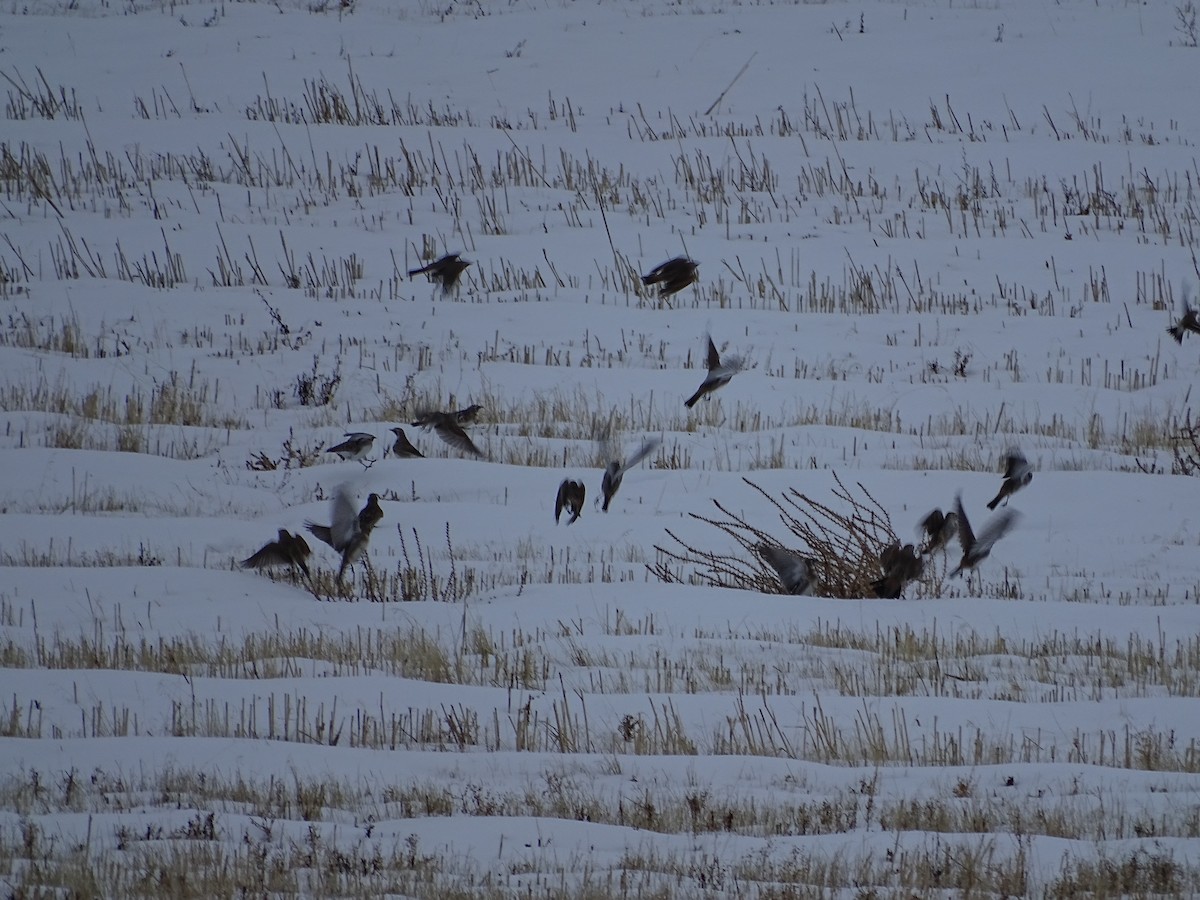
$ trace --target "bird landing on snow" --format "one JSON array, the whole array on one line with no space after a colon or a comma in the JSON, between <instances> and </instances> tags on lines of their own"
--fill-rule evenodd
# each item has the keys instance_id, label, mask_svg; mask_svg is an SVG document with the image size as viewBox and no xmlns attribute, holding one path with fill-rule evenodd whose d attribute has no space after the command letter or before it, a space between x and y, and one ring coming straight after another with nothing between
<instances>
[{"instance_id":1,"label":"bird landing on snow","mask_svg":"<svg viewBox=\"0 0 1200 900\"><path fill-rule=\"evenodd\" d=\"M665 298L698 281L698 263L687 257L679 256L668 260L657 266L641 278L645 286L659 285L659 298Z\"/></svg>"},{"instance_id":2,"label":"bird landing on snow","mask_svg":"<svg viewBox=\"0 0 1200 900\"><path fill-rule=\"evenodd\" d=\"M432 281L439 281L444 292L449 292L454 288L463 272L471 263L461 259L459 253L450 253L422 267L407 271L410 278L424 273Z\"/></svg>"},{"instance_id":3,"label":"bird landing on snow","mask_svg":"<svg viewBox=\"0 0 1200 900\"><path fill-rule=\"evenodd\" d=\"M623 460L616 455L620 451L613 444L607 433L600 438L602 454L605 459L609 460L602 478L601 491L603 498L602 511L607 512L611 501L619 489L626 471L636 466L659 447L662 439L652 438L645 439L639 449Z\"/></svg>"},{"instance_id":4,"label":"bird landing on snow","mask_svg":"<svg viewBox=\"0 0 1200 900\"><path fill-rule=\"evenodd\" d=\"M1003 480L1000 488L995 498L987 504L989 510L994 510L999 503L1003 500L1006 507L1010 496L1027 485L1032 481L1034 473L1025 456L1015 448L1011 448L1001 458L1003 470Z\"/></svg>"},{"instance_id":5,"label":"bird landing on snow","mask_svg":"<svg viewBox=\"0 0 1200 900\"><path fill-rule=\"evenodd\" d=\"M347 568L358 560L366 551L371 532L383 517L378 494L371 492L365 506L359 511L355 511L355 502L348 485L342 485L336 490L331 502L331 522L328 526L306 521L306 527L309 532L341 554L341 564L337 576L339 584Z\"/></svg>"}]
</instances>

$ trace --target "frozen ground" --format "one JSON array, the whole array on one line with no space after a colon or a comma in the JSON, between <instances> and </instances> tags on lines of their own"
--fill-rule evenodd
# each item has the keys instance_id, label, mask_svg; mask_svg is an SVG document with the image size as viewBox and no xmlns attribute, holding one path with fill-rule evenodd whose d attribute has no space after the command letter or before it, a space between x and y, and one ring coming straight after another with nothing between
<instances>
[{"instance_id":1,"label":"frozen ground","mask_svg":"<svg viewBox=\"0 0 1200 900\"><path fill-rule=\"evenodd\" d=\"M1 12L0 275L0 877L10 894L204 896L280 894L425 897L1186 896L1200 891L1199 481L1188 473L1200 334L1167 336L1196 277L1200 51L1190 2L857 3L607 2L83 3L13 4ZM959 554L935 555L901 600L805 596L714 586L705 552L774 588L768 572L712 521L739 517L783 545L804 550L768 497L851 513L847 496L879 513L870 527L914 541L917 520L959 493L976 529L987 522L1001 456L1017 445L1037 474L1011 501L1022 517L969 579L947 577ZM384 519L340 588L337 554L311 537L313 581L236 567L278 531L329 520L331 495L380 493ZM470 433L486 458L473 460L409 423L421 409L484 405ZM626 477L607 514L598 510L605 427L625 453L652 435L663 444ZM748 366L690 412L682 404L704 377L705 334ZM636 276L683 253L700 262L700 282L663 301ZM454 251L472 263L450 293L407 270ZM582 479L589 493L579 522L556 526L552 501L563 477ZM370 465L320 452L356 430L377 435ZM383 454L399 424L427 458Z\"/></svg>"}]
</instances>

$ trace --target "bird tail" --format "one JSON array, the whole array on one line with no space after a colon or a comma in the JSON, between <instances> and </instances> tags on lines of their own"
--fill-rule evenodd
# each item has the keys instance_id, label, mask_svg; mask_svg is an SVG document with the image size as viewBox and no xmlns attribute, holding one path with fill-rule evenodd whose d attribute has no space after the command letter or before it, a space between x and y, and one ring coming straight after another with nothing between
<instances>
[{"instance_id":1,"label":"bird tail","mask_svg":"<svg viewBox=\"0 0 1200 900\"><path fill-rule=\"evenodd\" d=\"M1167 331L1170 335L1178 344L1182 344L1183 336L1183 329L1178 325L1168 327Z\"/></svg>"},{"instance_id":2,"label":"bird tail","mask_svg":"<svg viewBox=\"0 0 1200 900\"><path fill-rule=\"evenodd\" d=\"M697 391L696 393L692 395L689 399L685 401L684 405L689 409L693 407L703 395L701 391Z\"/></svg>"},{"instance_id":3,"label":"bird tail","mask_svg":"<svg viewBox=\"0 0 1200 900\"><path fill-rule=\"evenodd\" d=\"M327 544L333 546L332 534L329 526L322 525L306 520L305 525L306 529L317 538Z\"/></svg>"},{"instance_id":4,"label":"bird tail","mask_svg":"<svg viewBox=\"0 0 1200 900\"><path fill-rule=\"evenodd\" d=\"M987 508L990 510L994 510L998 504L1001 499L1002 494L998 494L994 499L987 504Z\"/></svg>"}]
</instances>

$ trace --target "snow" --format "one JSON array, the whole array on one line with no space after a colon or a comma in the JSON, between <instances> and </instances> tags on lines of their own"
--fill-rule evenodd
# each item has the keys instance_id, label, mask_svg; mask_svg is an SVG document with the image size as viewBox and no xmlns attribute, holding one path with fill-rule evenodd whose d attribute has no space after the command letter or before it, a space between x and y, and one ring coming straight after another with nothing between
<instances>
[{"instance_id":1,"label":"snow","mask_svg":"<svg viewBox=\"0 0 1200 900\"><path fill-rule=\"evenodd\" d=\"M1096 861L1157 867L1159 894L1198 892L1200 761L1200 480L1179 471L1173 438L1191 419L1200 335L1166 336L1195 280L1196 64L1182 5L1093 2L774 4L720 0L584 2L124 4L40 1L0 12L6 95L0 353L0 871L11 888L67 884L74 866L90 867L104 894L129 890L144 859L206 848L238 860L261 846L312 878L263 893L507 896L766 895L783 882L812 884L835 896L1046 892ZM930 509L962 500L978 532L1014 444L1037 474L1011 501L1021 520L969 579L949 579L958 544L899 600L783 595L656 579L661 547L744 553L712 524L717 502L787 546L801 548L766 498L792 491L837 508L839 484L880 504L903 542ZM343 597L236 566L278 531L329 520L329 498L345 483L361 500L378 491L386 517L370 536L369 566L355 565ZM449 409L484 405L470 433L487 458L467 459L409 421L426 405ZM600 434L610 425L624 455L651 437L663 446L626 475L609 513L600 512ZM316 847L364 861L381 852L398 880L320 881ZM700 282L662 300L635 277L677 254L700 261ZM703 381L706 335L746 367L689 413L682 402ZM452 292L405 273L448 251L472 262ZM574 526L553 523L554 494L564 477L582 478L589 497ZM316 123L312 103L337 93L352 116L380 109L388 124ZM323 450L355 430L376 434L374 463L343 462ZM399 424L427 458L383 457ZM310 565L336 573L338 556L313 538ZM306 405L295 388L306 380L334 402ZM63 101L52 117L33 109L34 99Z\"/></svg>"}]
</instances>

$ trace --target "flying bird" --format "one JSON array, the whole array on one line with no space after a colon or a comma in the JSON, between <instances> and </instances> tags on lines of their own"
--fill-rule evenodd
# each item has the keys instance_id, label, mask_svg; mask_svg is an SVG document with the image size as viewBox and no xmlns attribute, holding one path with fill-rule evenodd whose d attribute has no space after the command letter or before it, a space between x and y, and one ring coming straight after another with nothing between
<instances>
[{"instance_id":1,"label":"flying bird","mask_svg":"<svg viewBox=\"0 0 1200 900\"><path fill-rule=\"evenodd\" d=\"M625 472L634 467L657 449L661 442L659 438L648 438L643 443L632 455L623 460L613 458L613 452L609 440L606 436L602 441L602 447L605 457L610 460L602 477L601 490L603 497L602 511L607 512L612 499L620 488Z\"/></svg>"},{"instance_id":2,"label":"flying bird","mask_svg":"<svg viewBox=\"0 0 1200 900\"><path fill-rule=\"evenodd\" d=\"M331 503L331 524L327 526L308 521L305 524L308 531L342 555L341 564L337 577L341 581L346 569L360 558L366 550L372 530L384 516L377 493L371 493L365 506L356 513L353 499L347 485L342 485L336 491Z\"/></svg>"},{"instance_id":3,"label":"flying bird","mask_svg":"<svg viewBox=\"0 0 1200 900\"><path fill-rule=\"evenodd\" d=\"M325 452L336 453L342 460L352 460L361 461L370 453L375 439L373 434L358 432L344 434L346 440L334 446L327 448Z\"/></svg>"},{"instance_id":4,"label":"flying bird","mask_svg":"<svg viewBox=\"0 0 1200 900\"><path fill-rule=\"evenodd\" d=\"M925 554L929 554L946 546L957 533L958 527L958 518L957 513L951 511L944 514L940 508L936 508L919 522L919 528L925 533L926 537L921 552Z\"/></svg>"},{"instance_id":5,"label":"flying bird","mask_svg":"<svg viewBox=\"0 0 1200 900\"><path fill-rule=\"evenodd\" d=\"M473 404L465 408L459 410L454 413L456 421L461 424L468 424L475 421L479 412L484 408L479 404Z\"/></svg>"},{"instance_id":6,"label":"flying bird","mask_svg":"<svg viewBox=\"0 0 1200 900\"><path fill-rule=\"evenodd\" d=\"M407 271L410 277L422 274L427 275L431 281L440 281L444 292L448 292L453 289L462 273L471 263L460 259L459 253L452 253L443 256L436 260L422 267Z\"/></svg>"},{"instance_id":7,"label":"flying bird","mask_svg":"<svg viewBox=\"0 0 1200 900\"><path fill-rule=\"evenodd\" d=\"M957 567L950 573L950 577L960 574L963 570L975 568L981 561L988 557L994 544L1011 529L1019 517L1017 511L1005 509L993 516L978 536L974 534L962 505L960 492L956 497L955 503L958 520L958 538L963 551L962 559Z\"/></svg>"},{"instance_id":8,"label":"flying bird","mask_svg":"<svg viewBox=\"0 0 1200 900\"><path fill-rule=\"evenodd\" d=\"M641 278L644 285L659 285L659 297L664 298L683 289L698 280L698 263L686 257L681 256L673 258L662 263Z\"/></svg>"},{"instance_id":9,"label":"flying bird","mask_svg":"<svg viewBox=\"0 0 1200 900\"><path fill-rule=\"evenodd\" d=\"M1015 448L1010 448L1001 458L1003 469L1003 480L998 493L987 505L989 510L994 510L1001 501L1007 506L1009 497L1032 481L1034 474L1032 468L1023 454Z\"/></svg>"},{"instance_id":10,"label":"flying bird","mask_svg":"<svg viewBox=\"0 0 1200 900\"><path fill-rule=\"evenodd\" d=\"M902 546L895 540L880 552L880 564L883 570L883 576L871 582L871 587L878 598L897 599L901 597L905 586L910 582L920 577L924 570L924 562L921 555L911 542Z\"/></svg>"},{"instance_id":11,"label":"flying bird","mask_svg":"<svg viewBox=\"0 0 1200 900\"><path fill-rule=\"evenodd\" d=\"M557 524L564 509L571 513L566 525L573 524L580 516L585 500L586 490L582 482L564 478L558 489L555 504L555 520Z\"/></svg>"},{"instance_id":12,"label":"flying bird","mask_svg":"<svg viewBox=\"0 0 1200 900\"><path fill-rule=\"evenodd\" d=\"M423 458L423 454L409 441L402 427L394 427L390 430L397 436L392 448L392 454L398 458Z\"/></svg>"},{"instance_id":13,"label":"flying bird","mask_svg":"<svg viewBox=\"0 0 1200 900\"><path fill-rule=\"evenodd\" d=\"M264 569L280 566L287 566L300 569L306 577L311 577L306 561L311 552L307 542L299 535L293 534L285 529L279 529L277 539L266 544L252 555L239 564L244 568Z\"/></svg>"},{"instance_id":14,"label":"flying bird","mask_svg":"<svg viewBox=\"0 0 1200 900\"><path fill-rule=\"evenodd\" d=\"M476 413L469 408L455 412L426 411L419 413L412 423L412 427L432 428L445 443L454 448L477 457L484 457L483 453L475 444L463 428L459 421L470 421ZM458 418L464 414L468 414L466 419Z\"/></svg>"},{"instance_id":15,"label":"flying bird","mask_svg":"<svg viewBox=\"0 0 1200 900\"><path fill-rule=\"evenodd\" d=\"M1167 331L1178 344L1182 344L1185 331L1200 334L1200 316L1195 309L1190 306L1185 292L1183 300L1183 313L1174 326L1169 327Z\"/></svg>"},{"instance_id":16,"label":"flying bird","mask_svg":"<svg viewBox=\"0 0 1200 900\"><path fill-rule=\"evenodd\" d=\"M723 365L711 337L707 337L707 357L706 364L708 372L702 383L696 391L685 403L686 408L692 408L701 398L726 385L742 367L742 361L736 357L728 357Z\"/></svg>"},{"instance_id":17,"label":"flying bird","mask_svg":"<svg viewBox=\"0 0 1200 900\"><path fill-rule=\"evenodd\" d=\"M789 594L802 595L809 593L815 582L812 560L794 551L760 542L755 549L764 561L774 569L784 590Z\"/></svg>"}]
</instances>

